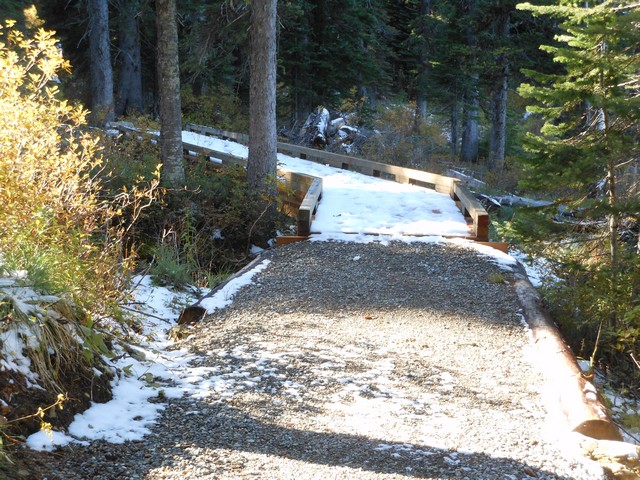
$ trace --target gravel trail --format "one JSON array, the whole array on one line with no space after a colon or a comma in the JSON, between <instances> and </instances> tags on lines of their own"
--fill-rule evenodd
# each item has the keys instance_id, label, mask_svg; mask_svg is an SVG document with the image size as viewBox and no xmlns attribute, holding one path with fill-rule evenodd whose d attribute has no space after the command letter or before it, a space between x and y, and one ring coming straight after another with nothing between
<instances>
[{"instance_id":1,"label":"gravel trail","mask_svg":"<svg viewBox=\"0 0 640 480\"><path fill-rule=\"evenodd\" d=\"M197 395L169 401L160 421L142 441L115 445L97 441L87 447L72 445L41 457L42 479L298 479L390 479L413 478L444 479L605 479L597 465L568 453L544 433L547 416L540 392L542 384L508 271L472 250L450 245L421 243L367 244L304 242L269 251L270 265L256 277L256 284L241 289L231 306L202 321L184 341L199 355L198 362L210 377Z\"/></svg>"}]
</instances>

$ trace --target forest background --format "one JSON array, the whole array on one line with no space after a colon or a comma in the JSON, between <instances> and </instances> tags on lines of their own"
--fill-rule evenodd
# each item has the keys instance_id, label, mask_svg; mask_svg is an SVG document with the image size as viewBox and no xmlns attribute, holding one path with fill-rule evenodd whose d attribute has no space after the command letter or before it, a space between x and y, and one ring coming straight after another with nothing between
<instances>
[{"instance_id":1,"label":"forest background","mask_svg":"<svg viewBox=\"0 0 640 480\"><path fill-rule=\"evenodd\" d=\"M540 287L551 313L575 351L632 394L639 382L640 313L638 116L640 111L639 6L632 2L548 2L535 6L508 0L282 0L277 3L277 132L293 143L309 115L323 107L358 129L348 142L329 142L323 148L438 173L453 170L473 178L479 196L493 209L493 238L506 240L545 262L548 275ZM37 83L30 79L17 86L12 110L26 109L28 99L55 107L51 123L19 134L32 140L60 122L71 127L50 140L52 149L25 157L25 165L39 164L43 176L74 162L42 162L43 152L59 153L63 145L88 162L73 166L78 177L61 175L58 187L72 181L92 185L80 195L94 203L89 212L74 203L52 210L53 197L25 209L12 194L2 199L4 272L25 271L39 291L67 295L94 354L109 348L109 337L99 318L118 318L127 325L126 314L118 310L121 273L125 257L134 269L146 266L161 284L212 286L247 262L251 244L266 244L276 228L287 228L283 218L261 223L264 211L246 190L246 173L232 168L213 176L194 163L187 165L182 188L159 188L159 165L165 156L151 140L108 136L102 129L107 121L121 119L156 128L160 112L158 50L166 22L159 19L167 0L52 0L31 2L0 0L0 17L18 21L13 28L26 36L19 39L4 30L2 57L21 50L23 56L2 66L7 71L26 62L30 49L43 47L34 59L59 59ZM179 73L182 120L243 133L249 129L251 3L239 0L177 0L176 9ZM5 110L2 164L6 191L28 191L10 163L23 153L20 137L7 134L10 125L34 122L31 116L12 120L12 111ZM16 317L16 305L4 304L3 315ZM101 35L109 41L101 50L92 38ZM36 33L41 28L56 31L55 38ZM85 105L92 113L76 111L74 105ZM9 139L21 145L12 151ZM27 67L19 75L30 78Z\"/></svg>"}]
</instances>

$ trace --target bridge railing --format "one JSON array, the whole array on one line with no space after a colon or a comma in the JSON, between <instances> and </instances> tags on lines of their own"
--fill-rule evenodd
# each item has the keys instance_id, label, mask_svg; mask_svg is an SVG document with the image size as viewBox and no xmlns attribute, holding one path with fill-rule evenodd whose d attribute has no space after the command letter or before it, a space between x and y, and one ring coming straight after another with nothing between
<instances>
[{"instance_id":1,"label":"bridge railing","mask_svg":"<svg viewBox=\"0 0 640 480\"><path fill-rule=\"evenodd\" d=\"M438 192L448 194L456 203L470 225L473 240L488 242L489 215L465 184L454 178L413 169L391 165L355 157L332 153L301 146L278 142L277 147L279 153L322 164L327 164L334 167L357 172L362 174L394 181L400 183L411 184L422 187L433 189ZM185 128L190 131L197 133L235 141L247 145L249 139L247 135L195 124L188 124ZM219 153L210 156L220 157Z\"/></svg>"},{"instance_id":2,"label":"bridge railing","mask_svg":"<svg viewBox=\"0 0 640 480\"><path fill-rule=\"evenodd\" d=\"M306 237L310 235L312 222L322 195L323 183L321 178L296 172L284 171L278 171L278 177L284 181L285 187L281 189L281 193L285 199L285 202L294 207L296 219L297 233L298 237ZM186 158L196 158L209 157L213 159L213 163L222 166L246 166L247 160L229 153L211 149L187 142L183 142L183 153ZM115 122L111 126L126 134L140 134L138 130L129 126ZM153 137L158 137L158 132L146 132ZM241 136L243 134L233 134Z\"/></svg>"}]
</instances>

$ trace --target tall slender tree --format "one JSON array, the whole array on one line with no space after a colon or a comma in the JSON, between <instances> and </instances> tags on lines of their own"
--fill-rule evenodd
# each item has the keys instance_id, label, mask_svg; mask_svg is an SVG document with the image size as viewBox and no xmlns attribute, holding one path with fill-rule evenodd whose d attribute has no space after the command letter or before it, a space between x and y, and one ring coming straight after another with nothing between
<instances>
[{"instance_id":1,"label":"tall slender tree","mask_svg":"<svg viewBox=\"0 0 640 480\"><path fill-rule=\"evenodd\" d=\"M185 176L183 162L182 135L179 65L177 20L175 0L156 0L157 54L157 68L160 116L161 125L160 136L160 147L163 164L161 178L164 185L172 187L179 187L185 184Z\"/></svg>"},{"instance_id":2,"label":"tall slender tree","mask_svg":"<svg viewBox=\"0 0 640 480\"><path fill-rule=\"evenodd\" d=\"M114 99L113 76L111 60L109 36L109 17L108 0L88 0L87 7L89 21L88 28L90 51L91 102L91 122L100 126L114 118Z\"/></svg>"},{"instance_id":3,"label":"tall slender tree","mask_svg":"<svg viewBox=\"0 0 640 480\"><path fill-rule=\"evenodd\" d=\"M460 159L464 162L474 163L478 160L479 146L479 132L478 127L480 104L480 76L478 70L478 44L476 24L476 16L478 12L478 0L464 0L463 5L464 17L462 27L466 39L467 49L466 62L465 66L467 70L464 87L462 115L462 140L460 152Z\"/></svg>"},{"instance_id":4,"label":"tall slender tree","mask_svg":"<svg viewBox=\"0 0 640 480\"><path fill-rule=\"evenodd\" d=\"M276 0L252 0L251 7L250 74L250 105L249 150L247 169L248 181L248 187L256 196L262 194L275 195L276 191L275 179L277 160L276 101Z\"/></svg>"},{"instance_id":5,"label":"tall slender tree","mask_svg":"<svg viewBox=\"0 0 640 480\"><path fill-rule=\"evenodd\" d=\"M142 77L142 68L138 21L138 17L140 13L140 0L118 0L119 19L119 32L120 40L117 58L120 66L119 73L115 114L119 116L128 114L132 112L142 112L143 108Z\"/></svg>"},{"instance_id":6,"label":"tall slender tree","mask_svg":"<svg viewBox=\"0 0 640 480\"><path fill-rule=\"evenodd\" d=\"M416 90L416 108L414 130L419 131L419 127L425 122L427 115L427 89L429 62L427 53L430 29L429 15L431 14L431 0L420 0L420 12L416 31L419 37L418 48Z\"/></svg>"},{"instance_id":7,"label":"tall slender tree","mask_svg":"<svg viewBox=\"0 0 640 480\"><path fill-rule=\"evenodd\" d=\"M561 186L563 192L574 194L565 199L580 207L583 215L607 213L610 263L615 269L619 260L619 217L624 208L618 185L622 166L636 158L640 152L637 137L640 126L640 98L638 94L640 63L638 48L640 41L640 8L637 2L629 0L609 0L591 7L579 6L536 6L522 3L518 8L530 10L536 15L550 15L560 20L561 34L557 35L557 45L540 47L552 55L555 61L564 66L564 72L555 75L527 72L538 84L525 84L520 87L521 94L538 102L528 110L543 117L545 122L539 134L530 134L527 138L527 148L531 154L526 172L532 185L547 189ZM593 194L593 187L604 179L608 191L603 201Z\"/></svg>"},{"instance_id":8,"label":"tall slender tree","mask_svg":"<svg viewBox=\"0 0 640 480\"><path fill-rule=\"evenodd\" d=\"M498 46L495 58L496 71L491 86L491 126L489 147L488 166L489 170L501 172L504 166L507 128L507 108L510 68L509 58L506 44L509 36L510 24L510 12L508 8L499 14L495 20L496 26L494 35Z\"/></svg>"}]
</instances>

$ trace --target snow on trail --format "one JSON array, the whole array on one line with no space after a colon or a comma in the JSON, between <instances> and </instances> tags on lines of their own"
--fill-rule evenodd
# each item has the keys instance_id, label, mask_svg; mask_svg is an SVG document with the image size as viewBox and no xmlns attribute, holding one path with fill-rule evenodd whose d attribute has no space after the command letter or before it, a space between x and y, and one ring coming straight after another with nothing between
<instances>
[{"instance_id":1,"label":"snow on trail","mask_svg":"<svg viewBox=\"0 0 640 480\"><path fill-rule=\"evenodd\" d=\"M68 433L57 431L49 433L40 431L28 437L26 444L35 450L52 450L57 446L63 446L73 442L84 444L90 440L104 440L115 443L142 439L159 417L164 407L163 403L150 403L149 400L161 395L165 398L179 398L186 394L197 398L210 395L212 391L223 397L233 396L239 387L232 375L221 376L217 370L197 366L199 356L189 353L188 348L172 349L173 342L169 337L169 329L176 325L177 318L184 307L196 301L195 295L153 285L150 275L132 279L136 285L134 305L142 305L139 315L143 328L137 339L138 343L130 347L137 352L135 358L128 355L118 355L118 360L112 364L117 376L112 382L113 400L103 404L95 403L86 411L76 416L68 428ZM264 260L252 270L234 279L202 304L210 313L231 303L236 292L244 286L252 283L253 276L265 268L270 261Z\"/></svg>"},{"instance_id":2,"label":"snow on trail","mask_svg":"<svg viewBox=\"0 0 640 480\"><path fill-rule=\"evenodd\" d=\"M317 240L357 240L352 235L383 235L392 239L406 235L417 236L467 236L469 232L465 219L451 198L446 194L407 184L401 184L284 155L278 153L278 161L281 169L323 178L323 195L312 228L313 232L320 232L312 237ZM244 158L248 155L248 148L238 143L197 134L192 132L183 132L183 141Z\"/></svg>"},{"instance_id":3,"label":"snow on trail","mask_svg":"<svg viewBox=\"0 0 640 480\"><path fill-rule=\"evenodd\" d=\"M76 416L67 433L54 431L50 437L42 431L30 436L26 442L31 448L51 450L57 445L101 439L116 443L142 438L160 415L164 405L147 401L161 393L166 399L187 395L197 398L216 396L223 401L246 389L261 388L262 377L275 376L286 384L291 395L300 395L300 386L288 381L281 371L281 363L294 353L276 354L267 348L255 358L238 346L234 350L207 352L220 358L219 365L214 368L201 366L202 359L184 349L173 349L168 334L183 307L195 301L195 296L152 285L149 276L140 278L135 292L136 304L145 305L140 315L144 330L139 339L136 358L124 356L113 365L119 373L113 383L113 400L104 404L95 404L88 410ZM323 177L323 195L312 229L320 233L312 236L312 240L336 240L356 242L387 241L391 240L441 242L444 236L458 236L469 235L466 221L449 196L430 190L367 176L279 154L280 169ZM209 313L228 305L240 288L253 282L252 277L267 266L269 260L265 260L257 267L232 281L224 288L201 303ZM241 144L183 131L183 141L246 158L249 149ZM495 250L483 249L466 240L458 239L452 241L480 249L506 268L515 263L514 259ZM248 361L246 368L239 368L228 361L239 357ZM251 377L247 368L253 366L265 373L259 378Z\"/></svg>"}]
</instances>

